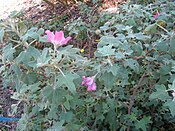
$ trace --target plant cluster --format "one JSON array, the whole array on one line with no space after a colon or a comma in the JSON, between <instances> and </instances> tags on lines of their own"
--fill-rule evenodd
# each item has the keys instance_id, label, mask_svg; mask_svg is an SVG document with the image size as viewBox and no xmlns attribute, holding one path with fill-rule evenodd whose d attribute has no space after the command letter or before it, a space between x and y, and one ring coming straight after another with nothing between
<instances>
[{"instance_id":1,"label":"plant cluster","mask_svg":"<svg viewBox=\"0 0 175 131\"><path fill-rule=\"evenodd\" d=\"M175 36L174 32L175 12L175 3L168 1L159 1L145 6L134 4L125 4L121 6L118 14L110 14L100 13L94 21L95 16L88 17L89 25L87 25L83 17L71 22L67 26L67 30L70 34L75 33L81 39L90 39L94 33L94 37L98 33L99 41L96 46L93 57L89 58L82 55L81 50L69 44L74 39L60 31L52 31L34 27L27 27L25 23L18 19L0 23L0 42L4 44L0 58L2 61L0 72L3 78L3 85L5 89L10 83L15 91L12 98L18 100L17 104L12 105L14 114L18 106L21 102L24 106L23 113L18 123L17 130L46 130L50 131L55 130L71 130L75 131L80 130L113 130L127 131L132 130L145 131L150 130L154 131L163 130L174 130L175 120L175 72ZM45 46L39 49L35 45L41 43ZM88 8L87 12L92 10Z\"/></svg>"}]
</instances>

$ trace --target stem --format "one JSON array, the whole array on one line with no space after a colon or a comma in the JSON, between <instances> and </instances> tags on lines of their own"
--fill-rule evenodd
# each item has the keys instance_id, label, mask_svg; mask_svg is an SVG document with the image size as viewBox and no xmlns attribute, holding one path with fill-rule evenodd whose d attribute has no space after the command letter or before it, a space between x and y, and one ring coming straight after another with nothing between
<instances>
[{"instance_id":1,"label":"stem","mask_svg":"<svg viewBox=\"0 0 175 131\"><path fill-rule=\"evenodd\" d=\"M53 88L55 91L56 87L56 72L54 75L54 83Z\"/></svg>"},{"instance_id":2,"label":"stem","mask_svg":"<svg viewBox=\"0 0 175 131\"><path fill-rule=\"evenodd\" d=\"M20 41L14 40L10 38L8 39L16 43L20 43Z\"/></svg>"},{"instance_id":3,"label":"stem","mask_svg":"<svg viewBox=\"0 0 175 131\"><path fill-rule=\"evenodd\" d=\"M56 57L55 58L56 53L56 48L54 44L54 51L53 56L54 54L54 60Z\"/></svg>"},{"instance_id":4,"label":"stem","mask_svg":"<svg viewBox=\"0 0 175 131\"><path fill-rule=\"evenodd\" d=\"M65 113L66 111L66 110L62 104L61 105L62 109Z\"/></svg>"},{"instance_id":5,"label":"stem","mask_svg":"<svg viewBox=\"0 0 175 131\"><path fill-rule=\"evenodd\" d=\"M58 69L65 78L65 75L62 70L58 67L57 66Z\"/></svg>"},{"instance_id":6,"label":"stem","mask_svg":"<svg viewBox=\"0 0 175 131\"><path fill-rule=\"evenodd\" d=\"M19 44L14 47L13 48L15 49L20 46L22 45L20 44Z\"/></svg>"},{"instance_id":7,"label":"stem","mask_svg":"<svg viewBox=\"0 0 175 131\"><path fill-rule=\"evenodd\" d=\"M45 2L50 5L54 8L54 4L48 0L42 0Z\"/></svg>"},{"instance_id":8,"label":"stem","mask_svg":"<svg viewBox=\"0 0 175 131\"><path fill-rule=\"evenodd\" d=\"M36 39L34 40L33 41L29 43L29 46L33 44L33 43L37 41Z\"/></svg>"},{"instance_id":9,"label":"stem","mask_svg":"<svg viewBox=\"0 0 175 131\"><path fill-rule=\"evenodd\" d=\"M113 66L113 65L109 56L108 55L108 59L107 59L109 64L111 65L109 66Z\"/></svg>"},{"instance_id":10,"label":"stem","mask_svg":"<svg viewBox=\"0 0 175 131\"><path fill-rule=\"evenodd\" d=\"M144 79L145 75L146 77L146 72L144 72L144 73L140 79L137 85L137 86L134 87L134 90L132 95L130 101L128 109L128 114L131 114L131 109L135 100L135 95L137 92L137 91L141 84Z\"/></svg>"},{"instance_id":11,"label":"stem","mask_svg":"<svg viewBox=\"0 0 175 131\"><path fill-rule=\"evenodd\" d=\"M135 100L135 96L139 87L140 87L142 82L144 79L146 75L146 72L144 72L140 79L138 83L134 88L134 90L129 103L128 110L128 114L131 114L131 110ZM130 130L130 127L128 127L127 130L128 131Z\"/></svg>"},{"instance_id":12,"label":"stem","mask_svg":"<svg viewBox=\"0 0 175 131\"><path fill-rule=\"evenodd\" d=\"M160 25L156 23L156 25L166 32L167 33L169 34L168 30L167 30L163 27Z\"/></svg>"}]
</instances>

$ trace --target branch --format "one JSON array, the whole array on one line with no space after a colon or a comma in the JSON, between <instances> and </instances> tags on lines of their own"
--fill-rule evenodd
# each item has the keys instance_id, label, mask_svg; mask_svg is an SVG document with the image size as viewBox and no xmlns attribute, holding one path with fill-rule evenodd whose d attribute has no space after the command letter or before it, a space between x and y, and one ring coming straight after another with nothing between
<instances>
[{"instance_id":1,"label":"branch","mask_svg":"<svg viewBox=\"0 0 175 131\"><path fill-rule=\"evenodd\" d=\"M140 79L138 83L134 88L133 93L131 97L130 102L128 108L128 114L131 114L131 110L135 100L135 96L139 87L140 87L142 82L144 79L146 75L146 72L144 72ZM129 128L128 126L127 131L130 131L130 127Z\"/></svg>"},{"instance_id":2,"label":"branch","mask_svg":"<svg viewBox=\"0 0 175 131\"><path fill-rule=\"evenodd\" d=\"M128 108L128 114L131 114L131 110L134 102L135 100L135 96L137 92L137 91L140 86L146 75L146 72L144 72L144 73L140 79L137 85L137 86L134 87L133 94L132 94Z\"/></svg>"},{"instance_id":3,"label":"branch","mask_svg":"<svg viewBox=\"0 0 175 131\"><path fill-rule=\"evenodd\" d=\"M135 100L135 96L137 92L137 91L140 86L146 75L146 72L144 72L138 83L134 88L133 95L132 93L131 99L129 103L128 110L128 114L131 114L131 110ZM128 127L127 130L128 131L130 130L130 127Z\"/></svg>"}]
</instances>

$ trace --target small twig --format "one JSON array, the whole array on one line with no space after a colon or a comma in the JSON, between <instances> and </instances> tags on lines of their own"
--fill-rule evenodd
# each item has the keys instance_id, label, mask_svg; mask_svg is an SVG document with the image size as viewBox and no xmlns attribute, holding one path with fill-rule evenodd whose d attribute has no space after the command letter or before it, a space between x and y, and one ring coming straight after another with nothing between
<instances>
[{"instance_id":1,"label":"small twig","mask_svg":"<svg viewBox=\"0 0 175 131\"><path fill-rule=\"evenodd\" d=\"M140 79L137 85L137 86L134 87L134 90L132 95L130 101L128 109L128 114L131 114L131 109L135 100L135 95L137 92L137 91L141 84L144 79L145 75L146 77L146 72L144 72L144 73Z\"/></svg>"},{"instance_id":2,"label":"small twig","mask_svg":"<svg viewBox=\"0 0 175 131\"><path fill-rule=\"evenodd\" d=\"M167 30L163 27L160 25L156 23L156 25L167 33L169 34L168 30Z\"/></svg>"},{"instance_id":3,"label":"small twig","mask_svg":"<svg viewBox=\"0 0 175 131\"><path fill-rule=\"evenodd\" d=\"M29 43L29 46L33 44L33 43L37 41L36 39L34 40L33 41Z\"/></svg>"},{"instance_id":4,"label":"small twig","mask_svg":"<svg viewBox=\"0 0 175 131\"><path fill-rule=\"evenodd\" d=\"M55 6L53 3L48 0L42 0L47 3L47 4L52 6L53 9Z\"/></svg>"},{"instance_id":5,"label":"small twig","mask_svg":"<svg viewBox=\"0 0 175 131\"><path fill-rule=\"evenodd\" d=\"M65 112L67 112L65 108L64 109L64 105L61 104L62 110Z\"/></svg>"},{"instance_id":6,"label":"small twig","mask_svg":"<svg viewBox=\"0 0 175 131\"><path fill-rule=\"evenodd\" d=\"M65 78L65 75L62 70L58 67L57 68L61 73Z\"/></svg>"},{"instance_id":7,"label":"small twig","mask_svg":"<svg viewBox=\"0 0 175 131\"><path fill-rule=\"evenodd\" d=\"M128 114L131 114L131 110L135 100L135 96L139 87L140 87L142 82L144 79L146 75L146 72L144 72L140 79L138 83L134 88L133 93L130 100L128 108ZM130 127L128 127L127 130L128 131L130 130Z\"/></svg>"}]
</instances>

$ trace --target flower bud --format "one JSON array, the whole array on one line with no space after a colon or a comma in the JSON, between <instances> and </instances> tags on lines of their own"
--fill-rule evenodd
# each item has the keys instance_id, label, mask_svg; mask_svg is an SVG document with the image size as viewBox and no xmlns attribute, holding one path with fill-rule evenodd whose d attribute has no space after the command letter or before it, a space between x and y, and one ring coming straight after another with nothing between
<instances>
[{"instance_id":1,"label":"flower bud","mask_svg":"<svg viewBox=\"0 0 175 131\"><path fill-rule=\"evenodd\" d=\"M101 33L101 32L98 28L95 32L96 35L100 35Z\"/></svg>"}]
</instances>

